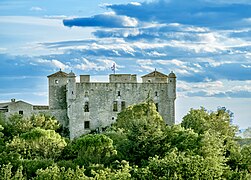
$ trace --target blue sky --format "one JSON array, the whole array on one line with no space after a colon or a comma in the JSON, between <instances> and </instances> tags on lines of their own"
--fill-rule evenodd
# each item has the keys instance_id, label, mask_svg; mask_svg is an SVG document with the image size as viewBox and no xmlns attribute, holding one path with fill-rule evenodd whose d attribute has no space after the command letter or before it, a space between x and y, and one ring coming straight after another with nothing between
<instances>
[{"instance_id":1,"label":"blue sky","mask_svg":"<svg viewBox=\"0 0 251 180\"><path fill-rule=\"evenodd\" d=\"M0 101L8 101L12 98L21 99L34 104L48 104L47 83L46 76L55 72L60 69L68 72L72 70L78 74L90 74L93 81L107 81L107 75L111 73L111 64L116 63L117 73L135 73L141 76L156 69L167 74L171 71L175 72L178 78L177 90L178 94L176 106L177 111L176 118L178 123L190 108L198 108L202 106L210 110L215 110L221 105L234 112L234 123L241 128L251 127L251 17L251 1L247 0L147 0L137 0L133 1L125 0L55 0L51 1L45 0L41 1L27 0L0 0Z\"/></svg>"}]
</instances>

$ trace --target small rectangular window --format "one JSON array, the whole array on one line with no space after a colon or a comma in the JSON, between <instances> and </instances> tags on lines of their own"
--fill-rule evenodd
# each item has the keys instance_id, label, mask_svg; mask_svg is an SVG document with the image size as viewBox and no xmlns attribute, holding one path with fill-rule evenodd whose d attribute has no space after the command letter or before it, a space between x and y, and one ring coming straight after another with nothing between
<instances>
[{"instance_id":1,"label":"small rectangular window","mask_svg":"<svg viewBox=\"0 0 251 180\"><path fill-rule=\"evenodd\" d=\"M118 103L119 102L115 101L113 103L113 111L116 112L118 111Z\"/></svg>"},{"instance_id":2,"label":"small rectangular window","mask_svg":"<svg viewBox=\"0 0 251 180\"><path fill-rule=\"evenodd\" d=\"M156 90L155 95L156 96L158 96L158 92Z\"/></svg>"},{"instance_id":3,"label":"small rectangular window","mask_svg":"<svg viewBox=\"0 0 251 180\"><path fill-rule=\"evenodd\" d=\"M121 101L121 110L124 110L126 107L125 101Z\"/></svg>"},{"instance_id":4,"label":"small rectangular window","mask_svg":"<svg viewBox=\"0 0 251 180\"><path fill-rule=\"evenodd\" d=\"M86 129L90 129L90 121L85 121L84 124L84 128Z\"/></svg>"},{"instance_id":5,"label":"small rectangular window","mask_svg":"<svg viewBox=\"0 0 251 180\"><path fill-rule=\"evenodd\" d=\"M118 96L122 96L120 94L120 91L118 91Z\"/></svg>"},{"instance_id":6,"label":"small rectangular window","mask_svg":"<svg viewBox=\"0 0 251 180\"><path fill-rule=\"evenodd\" d=\"M22 115L23 115L23 111L19 111L19 114Z\"/></svg>"},{"instance_id":7,"label":"small rectangular window","mask_svg":"<svg viewBox=\"0 0 251 180\"><path fill-rule=\"evenodd\" d=\"M159 110L158 103L155 103L157 113Z\"/></svg>"},{"instance_id":8,"label":"small rectangular window","mask_svg":"<svg viewBox=\"0 0 251 180\"><path fill-rule=\"evenodd\" d=\"M84 112L89 112L89 102L85 102L84 107Z\"/></svg>"}]
</instances>

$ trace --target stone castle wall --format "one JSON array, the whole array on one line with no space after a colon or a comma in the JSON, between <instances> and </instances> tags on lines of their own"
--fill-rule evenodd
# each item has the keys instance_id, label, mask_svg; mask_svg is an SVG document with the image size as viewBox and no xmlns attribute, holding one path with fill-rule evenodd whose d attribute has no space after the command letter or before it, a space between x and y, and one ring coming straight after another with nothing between
<instances>
[{"instance_id":1,"label":"stone castle wall","mask_svg":"<svg viewBox=\"0 0 251 180\"><path fill-rule=\"evenodd\" d=\"M150 96L158 106L158 110L161 115L165 121L168 125L174 124L174 115L171 111L173 107L169 107L175 103L169 101L173 101L167 97L168 93L168 83L102 83L76 83L76 98L68 101L68 115L70 122L70 130L72 138L76 137L93 129L97 129L102 130L102 128L109 126L116 121L117 115L123 108L146 100L149 94ZM89 121L89 128L85 128L85 122ZM85 112L85 107L88 103L89 112ZM114 106L117 106L117 111L114 111Z\"/></svg>"}]
</instances>

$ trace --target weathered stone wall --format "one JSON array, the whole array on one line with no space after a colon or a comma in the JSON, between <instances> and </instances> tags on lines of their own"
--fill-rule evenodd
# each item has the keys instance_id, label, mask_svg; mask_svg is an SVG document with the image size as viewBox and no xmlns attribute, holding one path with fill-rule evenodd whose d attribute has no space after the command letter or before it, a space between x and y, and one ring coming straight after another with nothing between
<instances>
[{"instance_id":1,"label":"weathered stone wall","mask_svg":"<svg viewBox=\"0 0 251 180\"><path fill-rule=\"evenodd\" d=\"M167 77L142 77L142 82L145 83L167 83Z\"/></svg>"},{"instance_id":2,"label":"weathered stone wall","mask_svg":"<svg viewBox=\"0 0 251 180\"><path fill-rule=\"evenodd\" d=\"M149 94L152 99L154 99L155 103L158 103L158 110L167 124L174 124L174 112L172 112L174 103L168 96L168 83L77 83L76 90L76 99L74 100L68 101L68 113L70 126L71 138L76 137L93 129L99 128L99 130L107 126L109 126L116 121L117 113L121 111L122 102L125 102L126 107L130 105L145 101ZM90 129L85 129L85 121L90 121ZM113 111L114 102L117 102L118 107L118 111ZM86 102L88 102L89 112L85 112L85 108Z\"/></svg>"},{"instance_id":3,"label":"weathered stone wall","mask_svg":"<svg viewBox=\"0 0 251 180\"><path fill-rule=\"evenodd\" d=\"M49 105L50 109L66 109L67 106L66 101L66 90L67 78L65 77L53 77L49 78Z\"/></svg>"},{"instance_id":4,"label":"weathered stone wall","mask_svg":"<svg viewBox=\"0 0 251 180\"><path fill-rule=\"evenodd\" d=\"M109 82L114 83L118 83L125 82L130 83L128 82L133 83L137 83L137 77L134 73L134 75L130 74L110 74L109 77Z\"/></svg>"},{"instance_id":5,"label":"weathered stone wall","mask_svg":"<svg viewBox=\"0 0 251 180\"><path fill-rule=\"evenodd\" d=\"M33 111L33 106L31 104L23 102L24 101L18 101L16 102L11 102L8 106L8 112L5 113L7 117L11 115L12 114L21 114L25 117L28 117L32 115Z\"/></svg>"}]
</instances>

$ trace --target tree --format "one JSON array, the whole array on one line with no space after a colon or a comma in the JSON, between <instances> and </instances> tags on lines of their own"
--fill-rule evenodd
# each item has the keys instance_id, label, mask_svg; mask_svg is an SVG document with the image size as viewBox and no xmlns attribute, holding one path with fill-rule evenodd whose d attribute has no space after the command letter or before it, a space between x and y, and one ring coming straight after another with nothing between
<instances>
[{"instance_id":1,"label":"tree","mask_svg":"<svg viewBox=\"0 0 251 180\"><path fill-rule=\"evenodd\" d=\"M60 127L59 123L54 117L47 115L43 114L39 114L33 115L29 118L25 118L21 115L17 114L14 114L12 115L6 119L5 117L1 118L0 125L2 125L4 128L3 132L7 140L11 140L13 137L29 131L32 129L37 127L48 130L56 130Z\"/></svg>"},{"instance_id":2,"label":"tree","mask_svg":"<svg viewBox=\"0 0 251 180\"><path fill-rule=\"evenodd\" d=\"M185 152L178 152L176 148L173 151L168 153L164 158L160 158L157 156L149 159L149 166L134 170L134 176L138 179L178 179L182 180L193 179L202 179L206 180L221 179L223 174L224 166L217 162L217 159L205 158L203 156L186 154Z\"/></svg>"},{"instance_id":3,"label":"tree","mask_svg":"<svg viewBox=\"0 0 251 180\"><path fill-rule=\"evenodd\" d=\"M76 159L75 160L78 164L79 165L87 165L87 166L91 164L104 164L108 163L110 158L112 159L113 156L117 154L117 152L114 147L113 144L113 140L106 136L107 135L99 134L88 134L90 135L85 135L73 141L65 148L64 153L67 157L66 158Z\"/></svg>"},{"instance_id":4,"label":"tree","mask_svg":"<svg viewBox=\"0 0 251 180\"><path fill-rule=\"evenodd\" d=\"M51 166L50 166L43 170L44 169L40 169L36 171L37 176L34 178L32 179L37 180L42 180L40 179L47 180L62 180L66 179L83 180L93 179L95 178L91 178L87 177L84 173L85 171L84 167L80 168L77 166L76 170L70 169L72 168L66 169L63 167L59 167L55 164Z\"/></svg>"},{"instance_id":5,"label":"tree","mask_svg":"<svg viewBox=\"0 0 251 180\"><path fill-rule=\"evenodd\" d=\"M103 179L120 180L126 180L131 179L131 173L130 175L131 167L130 168L129 163L123 160L124 161L118 162L116 162L116 168L105 168L101 165L96 165L97 170L92 170L92 175L94 175L94 178L97 179Z\"/></svg>"},{"instance_id":6,"label":"tree","mask_svg":"<svg viewBox=\"0 0 251 180\"><path fill-rule=\"evenodd\" d=\"M53 158L55 159L59 157L66 144L65 140L57 133L53 130L45 130L40 128L36 128L24 133L19 136L15 136L11 142L7 144L7 148L8 147L10 151L18 152L22 157L26 159L45 158Z\"/></svg>"},{"instance_id":7,"label":"tree","mask_svg":"<svg viewBox=\"0 0 251 180\"><path fill-rule=\"evenodd\" d=\"M0 179L3 180L24 180L26 179L22 172L23 170L22 166L20 166L14 174L12 171L13 166L10 164L6 164L8 165L1 165L0 168Z\"/></svg>"},{"instance_id":8,"label":"tree","mask_svg":"<svg viewBox=\"0 0 251 180\"><path fill-rule=\"evenodd\" d=\"M156 111L156 107L153 101L151 100L146 100L148 101L142 103L130 106L118 114L118 117L116 122L114 126L117 128L119 128L123 129L128 132L131 131L131 132L135 130L135 128L140 129L138 128L143 128L148 131L151 131L151 133L156 130L162 130L165 126L165 124L162 118L158 112Z\"/></svg>"},{"instance_id":9,"label":"tree","mask_svg":"<svg viewBox=\"0 0 251 180\"><path fill-rule=\"evenodd\" d=\"M189 128L193 129L196 133L202 134L207 131L212 131L219 134L222 138L232 138L234 137L237 130L236 126L231 125L231 114L225 109L218 109L217 111L213 112L209 112L204 108L200 108L202 109L191 109L187 115L183 117L183 121L182 121L181 125L187 129Z\"/></svg>"},{"instance_id":10,"label":"tree","mask_svg":"<svg viewBox=\"0 0 251 180\"><path fill-rule=\"evenodd\" d=\"M117 122L113 126L113 131L106 134L114 139L116 149L119 151L120 159L122 160L124 159L132 163L139 164L144 162L142 161L147 161L149 157L154 156L162 146L163 136L163 132L165 128L165 124L162 118L156 110L155 104L151 100L138 104L130 106L123 111L118 114Z\"/></svg>"}]
</instances>

